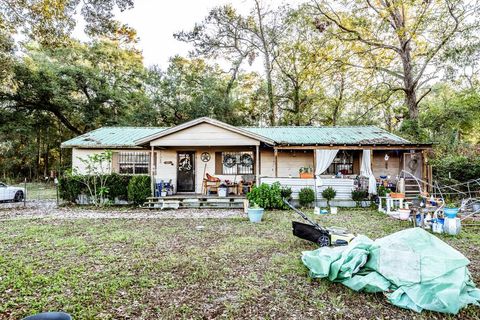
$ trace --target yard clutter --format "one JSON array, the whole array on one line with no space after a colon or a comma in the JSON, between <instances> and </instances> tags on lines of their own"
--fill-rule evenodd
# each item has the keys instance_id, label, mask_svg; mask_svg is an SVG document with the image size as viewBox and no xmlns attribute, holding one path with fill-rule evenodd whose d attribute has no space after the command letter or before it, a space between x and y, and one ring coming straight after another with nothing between
<instances>
[{"instance_id":1,"label":"yard clutter","mask_svg":"<svg viewBox=\"0 0 480 320\"><path fill-rule=\"evenodd\" d=\"M355 291L376 292L385 292L389 302L397 306L420 312L425 309L444 313L457 314L459 310L469 304L480 304L480 290L475 287L467 267L469 260L463 255L435 236L419 228L413 228L398 232L374 241L365 236L357 236L348 246L331 248L323 247L313 251L305 251L302 255L302 261L310 270L309 274L313 278L327 278L332 281L341 283Z\"/></svg>"}]
</instances>

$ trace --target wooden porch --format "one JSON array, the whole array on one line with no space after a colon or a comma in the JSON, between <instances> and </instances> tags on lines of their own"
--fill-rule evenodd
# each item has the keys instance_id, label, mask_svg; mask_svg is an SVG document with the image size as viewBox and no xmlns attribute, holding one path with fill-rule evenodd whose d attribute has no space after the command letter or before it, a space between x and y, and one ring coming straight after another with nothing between
<instances>
[{"instance_id":1,"label":"wooden porch","mask_svg":"<svg viewBox=\"0 0 480 320\"><path fill-rule=\"evenodd\" d=\"M216 195L190 194L177 194L175 195L160 197L149 197L144 205L145 208L152 209L169 209L192 208L215 209L243 209L246 199L245 195L231 195L224 197L220 197Z\"/></svg>"}]
</instances>

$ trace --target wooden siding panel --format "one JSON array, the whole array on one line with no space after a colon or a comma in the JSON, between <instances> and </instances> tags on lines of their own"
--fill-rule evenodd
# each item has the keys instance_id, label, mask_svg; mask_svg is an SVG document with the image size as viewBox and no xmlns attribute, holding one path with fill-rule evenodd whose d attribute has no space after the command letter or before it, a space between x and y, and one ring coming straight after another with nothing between
<instances>
[{"instance_id":1,"label":"wooden siding panel","mask_svg":"<svg viewBox=\"0 0 480 320\"><path fill-rule=\"evenodd\" d=\"M229 130L205 123L202 123L197 125L151 141L150 145L155 146L248 146L259 145L259 141Z\"/></svg>"}]
</instances>

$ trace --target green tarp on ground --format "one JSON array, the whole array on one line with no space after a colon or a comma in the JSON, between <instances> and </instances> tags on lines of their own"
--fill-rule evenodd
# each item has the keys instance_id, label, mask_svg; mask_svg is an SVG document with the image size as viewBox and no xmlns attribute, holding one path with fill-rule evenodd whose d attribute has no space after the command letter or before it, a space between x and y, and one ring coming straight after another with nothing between
<instances>
[{"instance_id":1,"label":"green tarp on ground","mask_svg":"<svg viewBox=\"0 0 480 320\"><path fill-rule=\"evenodd\" d=\"M356 291L375 292L385 292L390 302L397 306L420 312L424 309L446 313L456 314L460 309L468 304L478 304L480 300L480 290L476 289L467 267L469 260L460 253L435 236L419 228L414 228L401 231L380 239L373 241L367 237L361 235L355 238L349 246L332 248L325 247L312 251L305 251L302 255L302 261L309 269L311 278L327 278L332 281L339 282Z\"/></svg>"}]
</instances>

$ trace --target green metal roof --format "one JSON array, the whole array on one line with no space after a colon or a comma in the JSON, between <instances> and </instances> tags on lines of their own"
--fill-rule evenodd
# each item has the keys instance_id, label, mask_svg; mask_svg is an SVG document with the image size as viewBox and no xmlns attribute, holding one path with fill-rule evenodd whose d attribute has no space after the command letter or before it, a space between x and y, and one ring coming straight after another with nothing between
<instances>
[{"instance_id":1,"label":"green metal roof","mask_svg":"<svg viewBox=\"0 0 480 320\"><path fill-rule=\"evenodd\" d=\"M301 126L288 126L284 127L244 127L244 129L271 139L275 141L279 144L306 145L332 145L356 145L360 144L367 145L376 144L380 145L397 144L411 144L411 142L377 127L373 126L347 126L323 127Z\"/></svg>"},{"instance_id":2,"label":"green metal roof","mask_svg":"<svg viewBox=\"0 0 480 320\"><path fill-rule=\"evenodd\" d=\"M240 127L245 130L272 140L277 144L304 145L373 145L391 145L412 144L411 142L377 127L372 126L319 127L305 126L287 126L283 127ZM137 148L136 141L158 133L169 128L155 127L103 127L61 143L63 148L79 147L84 148Z\"/></svg>"},{"instance_id":3,"label":"green metal roof","mask_svg":"<svg viewBox=\"0 0 480 320\"><path fill-rule=\"evenodd\" d=\"M117 147L133 148L137 147L134 141L162 131L167 128L155 127L102 127L64 142L60 145L63 148L79 147L84 148L98 148Z\"/></svg>"}]
</instances>

